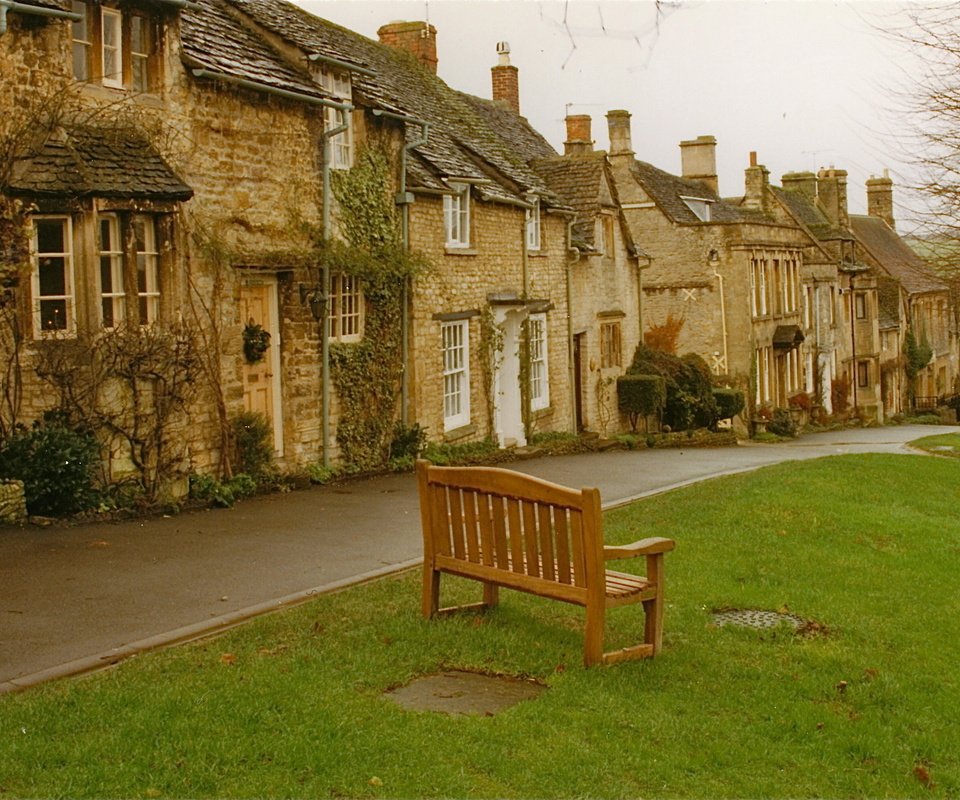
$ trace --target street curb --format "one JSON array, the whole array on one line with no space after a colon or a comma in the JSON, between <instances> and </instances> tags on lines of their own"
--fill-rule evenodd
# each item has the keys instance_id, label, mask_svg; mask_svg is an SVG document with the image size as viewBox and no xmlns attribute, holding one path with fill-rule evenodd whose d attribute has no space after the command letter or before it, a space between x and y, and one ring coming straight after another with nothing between
<instances>
[{"instance_id":1,"label":"street curb","mask_svg":"<svg viewBox=\"0 0 960 800\"><path fill-rule=\"evenodd\" d=\"M85 657L0 683L0 695L22 691L53 680L80 675L106 669L139 654L216 635L246 622L253 618L302 604L320 596L326 595L410 569L422 563L422 558L416 558L388 566L267 601L197 623L185 626L131 643L100 654Z\"/></svg>"}]
</instances>

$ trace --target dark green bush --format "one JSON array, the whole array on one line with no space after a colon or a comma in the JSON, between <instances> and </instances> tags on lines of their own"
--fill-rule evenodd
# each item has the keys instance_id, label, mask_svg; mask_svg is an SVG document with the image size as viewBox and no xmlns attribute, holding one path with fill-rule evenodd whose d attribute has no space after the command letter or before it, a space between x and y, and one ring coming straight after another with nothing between
<instances>
[{"instance_id":1,"label":"dark green bush","mask_svg":"<svg viewBox=\"0 0 960 800\"><path fill-rule=\"evenodd\" d=\"M745 400L743 392L730 388L713 388L713 395L717 405L717 419L729 419L742 412L745 406Z\"/></svg>"},{"instance_id":2,"label":"dark green bush","mask_svg":"<svg viewBox=\"0 0 960 800\"><path fill-rule=\"evenodd\" d=\"M398 421L395 426L393 439L390 445L390 460L402 459L406 460L418 458L426 445L427 437L427 431L417 423L407 426Z\"/></svg>"},{"instance_id":3,"label":"dark green bush","mask_svg":"<svg viewBox=\"0 0 960 800\"><path fill-rule=\"evenodd\" d=\"M637 349L628 374L656 374L664 377L666 393L662 423L672 430L684 430L697 427L713 427L718 419L717 403L713 395L712 379L709 368L702 358L694 354L687 354L681 357L655 350L641 344Z\"/></svg>"},{"instance_id":4,"label":"dark green bush","mask_svg":"<svg viewBox=\"0 0 960 800\"><path fill-rule=\"evenodd\" d=\"M791 413L788 409L780 408L775 408L772 417L767 426L767 430L771 433L785 437L796 437L798 430L797 425Z\"/></svg>"},{"instance_id":5,"label":"dark green bush","mask_svg":"<svg viewBox=\"0 0 960 800\"><path fill-rule=\"evenodd\" d=\"M46 516L65 516L95 507L100 499L95 487L94 472L100 457L99 443L90 432L72 428L61 414L49 413L30 428L18 427L0 450L0 478L17 478L24 482L26 504L30 514Z\"/></svg>"},{"instance_id":6,"label":"dark green bush","mask_svg":"<svg viewBox=\"0 0 960 800\"><path fill-rule=\"evenodd\" d=\"M209 474L194 474L190 476L189 485L189 494L192 499L209 502L222 507L231 507L238 499L251 496L256 492L257 483L250 475L243 473L238 473L230 480L221 482Z\"/></svg>"},{"instance_id":7,"label":"dark green bush","mask_svg":"<svg viewBox=\"0 0 960 800\"><path fill-rule=\"evenodd\" d=\"M234 466L237 473L245 473L256 481L260 481L269 476L272 470L274 456L273 437L273 428L268 418L261 413L245 411L234 417L231 422L231 433L234 444Z\"/></svg>"},{"instance_id":8,"label":"dark green bush","mask_svg":"<svg viewBox=\"0 0 960 800\"><path fill-rule=\"evenodd\" d=\"M627 414L633 431L636 432L638 419L654 414L658 414L663 408L666 397L666 387L664 379L661 375L626 374L617 378L618 405L621 411Z\"/></svg>"}]
</instances>

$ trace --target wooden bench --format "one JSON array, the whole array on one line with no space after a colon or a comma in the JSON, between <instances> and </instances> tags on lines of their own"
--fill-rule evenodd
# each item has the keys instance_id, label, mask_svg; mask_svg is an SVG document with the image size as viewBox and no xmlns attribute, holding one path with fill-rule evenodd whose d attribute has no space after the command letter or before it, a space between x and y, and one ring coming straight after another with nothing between
<instances>
[{"instance_id":1,"label":"wooden bench","mask_svg":"<svg viewBox=\"0 0 960 800\"><path fill-rule=\"evenodd\" d=\"M661 649L664 594L663 555L674 548L674 540L658 537L644 539L622 547L603 546L600 493L593 487L578 491L506 469L479 467L436 467L423 460L416 462L424 546L422 609L424 617L465 608L489 608L497 604L499 587L506 587L586 607L584 658L585 666L653 656ZM645 615L644 643L611 652L603 652L606 609L642 602ZM480 603L441 609L439 605L440 579L442 572L482 581L484 598ZM640 556L646 556L646 577L605 570L605 561Z\"/></svg>"}]
</instances>

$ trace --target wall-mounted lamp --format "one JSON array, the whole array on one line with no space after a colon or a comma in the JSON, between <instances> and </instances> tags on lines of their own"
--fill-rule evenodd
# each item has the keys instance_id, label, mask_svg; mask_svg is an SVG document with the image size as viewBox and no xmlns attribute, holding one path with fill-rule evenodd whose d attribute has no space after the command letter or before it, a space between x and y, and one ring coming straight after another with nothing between
<instances>
[{"instance_id":1,"label":"wall-mounted lamp","mask_svg":"<svg viewBox=\"0 0 960 800\"><path fill-rule=\"evenodd\" d=\"M715 268L719 265L720 259L719 253L717 249L711 249L708 254L708 265Z\"/></svg>"},{"instance_id":2,"label":"wall-mounted lamp","mask_svg":"<svg viewBox=\"0 0 960 800\"><path fill-rule=\"evenodd\" d=\"M321 286L317 285L311 288L301 283L299 286L299 291L301 304L308 304L313 318L318 322L324 319L326 315L327 302L329 298L322 290Z\"/></svg>"}]
</instances>

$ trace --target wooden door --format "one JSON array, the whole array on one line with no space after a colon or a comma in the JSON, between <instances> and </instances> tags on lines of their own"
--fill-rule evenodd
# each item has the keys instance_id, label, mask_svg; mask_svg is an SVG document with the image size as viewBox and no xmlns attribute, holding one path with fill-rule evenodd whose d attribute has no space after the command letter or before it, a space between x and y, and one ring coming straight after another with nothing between
<instances>
[{"instance_id":1,"label":"wooden door","mask_svg":"<svg viewBox=\"0 0 960 800\"><path fill-rule=\"evenodd\" d=\"M581 333L574 335L573 340L574 380L574 392L575 410L576 430L578 433L583 431L585 427L583 409L584 409L583 396L583 364L582 360L583 354L583 345L585 334Z\"/></svg>"},{"instance_id":2,"label":"wooden door","mask_svg":"<svg viewBox=\"0 0 960 800\"><path fill-rule=\"evenodd\" d=\"M276 280L264 278L245 282L241 288L240 303L240 318L243 325L257 324L270 334L269 347L260 360L253 363L243 358L243 384L244 406L246 411L261 413L271 422L274 430L274 446L277 453L281 451L282 440L281 417L279 413L279 338L276 321Z\"/></svg>"}]
</instances>

